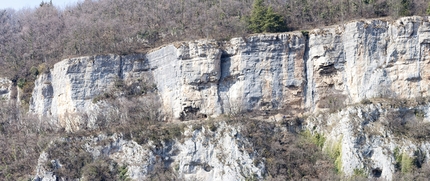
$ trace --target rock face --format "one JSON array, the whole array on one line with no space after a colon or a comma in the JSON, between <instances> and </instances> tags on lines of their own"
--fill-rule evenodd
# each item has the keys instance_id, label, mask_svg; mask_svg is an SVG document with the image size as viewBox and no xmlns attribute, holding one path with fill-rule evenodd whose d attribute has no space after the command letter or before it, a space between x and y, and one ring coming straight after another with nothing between
<instances>
[{"instance_id":1,"label":"rock face","mask_svg":"<svg viewBox=\"0 0 430 181\"><path fill-rule=\"evenodd\" d=\"M241 38L235 38L223 45L219 45L215 42L205 41L190 42L177 45L179 48L169 45L148 54L147 59L154 74L154 79L162 98L165 110L175 118L185 119L195 116L201 117L214 116L221 114L233 114L250 110L257 110L284 109L290 106L296 108L303 108L305 77L305 67L303 58L305 51L305 40L301 34L276 34L252 36L245 40Z\"/></svg>"},{"instance_id":2,"label":"rock face","mask_svg":"<svg viewBox=\"0 0 430 181\"><path fill-rule=\"evenodd\" d=\"M8 79L4 78L0 78L0 101L7 101L11 99L13 89L12 86L13 84L11 83L13 82Z\"/></svg>"},{"instance_id":3,"label":"rock face","mask_svg":"<svg viewBox=\"0 0 430 181\"><path fill-rule=\"evenodd\" d=\"M141 77L145 73L152 74L162 100L164 112L176 119L216 116L220 114L232 114L244 111L261 110L265 111L284 110L299 112L335 107L345 103L354 103L364 99L385 97L408 98L428 96L429 83L430 39L430 23L428 18L416 17L406 17L393 22L379 20L357 21L338 26L312 30L307 37L299 33L269 34L254 35L244 38L234 38L228 42L218 42L207 40L180 43L164 46L145 55L120 56L114 55L84 57L65 60L56 64L49 74L41 75L36 83L30 110L35 113L59 118L61 126L66 124L61 120L64 115L93 109L92 99L97 96L112 89L115 80L127 81Z\"/></svg>"},{"instance_id":4,"label":"rock face","mask_svg":"<svg viewBox=\"0 0 430 181\"><path fill-rule=\"evenodd\" d=\"M309 130L321 133L327 138L324 148L329 153L337 149L340 153L336 159L340 170L347 175L353 175L358 171L365 173L371 178L382 178L388 180L394 180L393 172L396 173L396 165L404 163L397 163L396 152L402 157L412 160L422 158L421 162L428 162L430 146L430 142L420 137L429 134L425 131L421 133L420 126L429 123L429 105L410 108L393 108L390 106L386 106L381 103L367 105L351 106L339 112L330 114L320 114L309 117L307 121ZM396 121L404 122L415 126L409 133L405 133L393 128ZM405 127L400 128L405 130Z\"/></svg>"},{"instance_id":5,"label":"rock face","mask_svg":"<svg viewBox=\"0 0 430 181\"><path fill-rule=\"evenodd\" d=\"M70 59L59 62L54 67L49 73L41 75L36 81L30 105L30 111L39 115L53 118L53 124L63 127L69 130L74 130L91 125L91 121L95 121L91 117L84 122L80 119L78 115L86 114L90 116L97 111L97 106L93 103L95 98L106 93L115 88L115 84L119 82L125 82L138 79L144 77L149 69L145 63L143 55L130 55L126 56L110 55L97 55Z\"/></svg>"},{"instance_id":6,"label":"rock face","mask_svg":"<svg viewBox=\"0 0 430 181\"><path fill-rule=\"evenodd\" d=\"M115 134L111 136L101 135L92 137L80 138L80 143L86 153L90 153L93 158L108 157L117 163L122 166L127 166L127 177L133 180L142 180L149 179L148 176L155 168L157 164L162 164L176 170L173 171L178 174L177 177L186 180L244 180L252 177L261 179L265 168L263 163L255 167L254 160L244 148L251 145L246 139L240 136L240 129L236 127L228 127L226 123L222 122L218 126L217 130L212 131L203 127L194 130L190 127L186 129L182 138L163 143L162 149L151 142L141 145L131 140L125 140L122 135ZM61 163L57 158L49 156L47 153L42 153L38 161L37 172L35 180L54 180L58 177L52 171L70 163ZM47 162L51 162L54 166L47 168ZM69 140L61 140L67 143Z\"/></svg>"},{"instance_id":7,"label":"rock face","mask_svg":"<svg viewBox=\"0 0 430 181\"><path fill-rule=\"evenodd\" d=\"M160 91L165 108L176 119L192 113L207 116L253 110L294 110L298 112L308 110L314 111L323 108L333 108L371 98L411 98L428 96L429 83L428 62L430 58L430 24L428 18L408 17L392 22L380 20L358 21L339 26L309 31L309 38L299 33L254 35L246 38L235 38L221 45L206 41L190 42L175 46L169 45L147 55L149 64L154 70L155 81Z\"/></svg>"},{"instance_id":8,"label":"rock face","mask_svg":"<svg viewBox=\"0 0 430 181\"><path fill-rule=\"evenodd\" d=\"M430 143L398 136L385 125L389 113L397 110L374 104L363 106L347 106L371 99L413 99L430 96L430 17L406 17L395 21L389 21L377 19L350 22L346 24L303 32L252 35L248 37L234 38L226 42L203 40L177 43L158 48L146 54L122 56L116 55L103 55L83 57L65 60L56 64L50 72L39 77L36 81L29 111L43 117L48 117L52 124L72 130L93 126L95 119L90 116L99 111L99 104L94 99L115 89L117 81L127 85L140 78L151 77L160 97L163 111L169 120L186 120L247 112L279 113L293 115L304 114L311 115L306 121L311 132L321 133L328 138L324 149L340 148L339 169L349 175L361 170L389 180L393 178L395 159L393 155L395 151L411 156L418 150L430 150ZM241 180L237 173L239 163L251 163L252 158L239 154L236 142L232 141L235 130L231 130L226 136L218 139L219 143L212 138L204 138L200 136L207 133L203 130L187 132L191 138L174 144L175 149L182 150L179 154L167 156L176 158L174 164L181 176L188 180L214 178L214 180ZM221 174L218 169L225 166L222 160L207 152L224 150L231 160L236 160ZM150 166L137 165L129 172L132 178L139 179L147 173ZM252 164L245 164L240 171L250 175L259 174L261 169ZM120 142L123 148L132 147L134 151L141 153L145 148L139 148L131 142ZM425 114L421 122L428 122L428 107L416 108ZM10 95L5 93L4 83L0 80L0 95ZM123 155L110 154L110 158L121 160ZM137 155L141 159L153 159L152 155ZM81 119L77 115L87 114L87 119ZM425 152L426 163L430 157L429 153ZM128 165L136 164L129 160Z\"/></svg>"},{"instance_id":9,"label":"rock face","mask_svg":"<svg viewBox=\"0 0 430 181\"><path fill-rule=\"evenodd\" d=\"M147 60L150 66L153 71L154 79L163 101L163 108L167 114L171 115L177 119L179 118L184 119L192 114L198 116L216 115L221 113L221 107L218 100L218 88L217 84L219 81L221 73L220 64L221 50L216 47L216 42L204 41L200 42L192 42L175 45L169 45L158 50L152 52L147 55Z\"/></svg>"},{"instance_id":10,"label":"rock face","mask_svg":"<svg viewBox=\"0 0 430 181\"><path fill-rule=\"evenodd\" d=\"M310 32L309 47L309 58L307 62L307 72L308 82L306 98L307 98L306 107L312 109L326 106L319 100L326 99L335 99L352 103L368 98L394 97L401 98L410 98L424 96L428 96L428 66L430 51L430 26L428 18L408 17L391 22L376 20L354 22L332 28L314 30Z\"/></svg>"}]
</instances>

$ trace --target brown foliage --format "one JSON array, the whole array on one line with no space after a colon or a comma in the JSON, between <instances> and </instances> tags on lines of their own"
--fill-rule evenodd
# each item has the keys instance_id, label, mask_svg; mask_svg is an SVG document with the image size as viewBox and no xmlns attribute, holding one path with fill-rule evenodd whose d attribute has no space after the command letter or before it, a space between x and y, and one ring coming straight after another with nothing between
<instances>
[{"instance_id":1,"label":"brown foliage","mask_svg":"<svg viewBox=\"0 0 430 181\"><path fill-rule=\"evenodd\" d=\"M323 180L336 178L336 175L333 163L327 155L323 154L319 147L296 132L295 131L300 129L300 124L296 124L299 129L293 129L289 128L290 131L286 131L272 123L254 120L246 120L246 123L242 122L243 126L241 134L252 142L252 150L255 154L256 164L263 162L267 169L267 175L269 180L291 180L314 179L323 179Z\"/></svg>"},{"instance_id":2,"label":"brown foliage","mask_svg":"<svg viewBox=\"0 0 430 181\"><path fill-rule=\"evenodd\" d=\"M31 178L31 171L35 169L40 152L46 147L50 140L49 128L45 127L38 121L23 114L19 108L12 104L0 103L0 180L19 180Z\"/></svg>"}]
</instances>

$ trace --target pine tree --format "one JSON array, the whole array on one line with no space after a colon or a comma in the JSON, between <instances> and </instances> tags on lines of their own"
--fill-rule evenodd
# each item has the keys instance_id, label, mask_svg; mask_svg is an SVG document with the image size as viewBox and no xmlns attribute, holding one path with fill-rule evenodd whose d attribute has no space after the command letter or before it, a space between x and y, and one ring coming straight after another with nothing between
<instances>
[{"instance_id":1,"label":"pine tree","mask_svg":"<svg viewBox=\"0 0 430 181\"><path fill-rule=\"evenodd\" d=\"M286 26L283 17L279 14L273 11L274 10L270 7L268 8L263 4L263 0L255 0L250 19L249 17L248 28L249 30L254 33L271 32L279 32L284 31L286 30Z\"/></svg>"},{"instance_id":2,"label":"pine tree","mask_svg":"<svg viewBox=\"0 0 430 181\"><path fill-rule=\"evenodd\" d=\"M413 3L409 1L411 0L401 0L400 3L400 7L399 12L398 12L400 16L409 16L411 14L410 11L412 4Z\"/></svg>"},{"instance_id":3,"label":"pine tree","mask_svg":"<svg viewBox=\"0 0 430 181\"><path fill-rule=\"evenodd\" d=\"M263 4L263 0L255 0L254 4L253 5L252 13L250 19L248 28L252 31L250 32L259 33L263 32L262 26L263 27L265 21L265 17L267 9L266 8Z\"/></svg>"},{"instance_id":4,"label":"pine tree","mask_svg":"<svg viewBox=\"0 0 430 181\"><path fill-rule=\"evenodd\" d=\"M281 32L286 30L286 28L283 17L275 12L273 10L270 6L267 11L265 16L265 20L262 28L264 32Z\"/></svg>"}]
</instances>

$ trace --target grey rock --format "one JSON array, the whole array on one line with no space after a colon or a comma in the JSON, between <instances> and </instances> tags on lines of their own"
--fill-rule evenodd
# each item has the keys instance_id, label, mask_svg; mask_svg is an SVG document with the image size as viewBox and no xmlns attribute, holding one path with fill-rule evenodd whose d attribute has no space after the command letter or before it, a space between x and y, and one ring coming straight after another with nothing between
<instances>
[{"instance_id":1,"label":"grey rock","mask_svg":"<svg viewBox=\"0 0 430 181\"><path fill-rule=\"evenodd\" d=\"M10 100L12 95L13 87L12 81L6 78L0 78L0 101L6 101L6 102Z\"/></svg>"}]
</instances>

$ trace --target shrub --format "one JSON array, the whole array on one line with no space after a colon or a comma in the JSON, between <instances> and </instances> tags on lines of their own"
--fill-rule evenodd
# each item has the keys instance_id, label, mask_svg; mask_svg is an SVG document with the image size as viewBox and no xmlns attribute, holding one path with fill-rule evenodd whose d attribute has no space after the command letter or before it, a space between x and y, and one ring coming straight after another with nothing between
<instances>
[{"instance_id":1,"label":"shrub","mask_svg":"<svg viewBox=\"0 0 430 181\"><path fill-rule=\"evenodd\" d=\"M89 164L93 162L92 155L81 148L77 146L81 142L71 141L56 141L54 145L50 146L46 152L48 153L49 159L54 160L58 160L62 167L54 172L57 176L66 178L71 180L81 178L85 167Z\"/></svg>"},{"instance_id":2,"label":"shrub","mask_svg":"<svg viewBox=\"0 0 430 181\"><path fill-rule=\"evenodd\" d=\"M413 4L414 3L410 1L412 0L400 0L400 4L397 6L399 6L398 11L399 16L407 16L411 15L411 11Z\"/></svg>"},{"instance_id":3,"label":"shrub","mask_svg":"<svg viewBox=\"0 0 430 181\"><path fill-rule=\"evenodd\" d=\"M360 102L360 103L365 105L372 104L372 103L373 102L368 99L362 99Z\"/></svg>"},{"instance_id":4,"label":"shrub","mask_svg":"<svg viewBox=\"0 0 430 181\"><path fill-rule=\"evenodd\" d=\"M119 173L118 174L118 179L122 181L126 181L130 180L127 174L128 170L126 165L124 165L118 168Z\"/></svg>"},{"instance_id":5,"label":"shrub","mask_svg":"<svg viewBox=\"0 0 430 181\"><path fill-rule=\"evenodd\" d=\"M89 164L85 165L82 169L82 177L84 181L101 180L99 181L106 180L117 180L117 177L120 178L119 172L118 174L117 164L108 158L100 158L95 161Z\"/></svg>"},{"instance_id":6,"label":"shrub","mask_svg":"<svg viewBox=\"0 0 430 181\"><path fill-rule=\"evenodd\" d=\"M38 73L48 73L49 72L49 68L47 64L45 63L41 63L43 64L39 64L38 69Z\"/></svg>"},{"instance_id":7,"label":"shrub","mask_svg":"<svg viewBox=\"0 0 430 181\"><path fill-rule=\"evenodd\" d=\"M27 81L23 78L19 78L21 79L18 79L17 84L17 85L21 90L23 88L26 82Z\"/></svg>"},{"instance_id":8,"label":"shrub","mask_svg":"<svg viewBox=\"0 0 430 181\"><path fill-rule=\"evenodd\" d=\"M335 160L335 163L334 164L337 172L340 173L342 170L342 157L341 153L342 147L341 142L338 143L334 145L336 146L333 149L332 156Z\"/></svg>"},{"instance_id":9,"label":"shrub","mask_svg":"<svg viewBox=\"0 0 430 181\"><path fill-rule=\"evenodd\" d=\"M364 169L354 169L353 172L354 172L354 176L355 176L366 178L367 176L367 175Z\"/></svg>"},{"instance_id":10,"label":"shrub","mask_svg":"<svg viewBox=\"0 0 430 181\"><path fill-rule=\"evenodd\" d=\"M304 177L324 180L331 179L335 172L334 166L327 155L323 154L322 149L317 145L313 141L321 143L325 141L322 136L315 136L315 139L308 139L311 137L309 132L297 134L293 132L286 131L282 131L277 124L254 120L246 120L246 124L241 124L242 128L240 134L250 140L252 146L248 152L255 156L254 164L264 163L267 169L268 180L302 180ZM239 124L244 121L240 121Z\"/></svg>"},{"instance_id":11,"label":"shrub","mask_svg":"<svg viewBox=\"0 0 430 181\"><path fill-rule=\"evenodd\" d=\"M301 32L304 37L309 37L309 31L305 30L302 30Z\"/></svg>"},{"instance_id":12,"label":"shrub","mask_svg":"<svg viewBox=\"0 0 430 181\"><path fill-rule=\"evenodd\" d=\"M322 149L326 140L326 139L322 134L318 133L312 134L310 131L306 130L302 132L302 134L305 138L309 140L320 148Z\"/></svg>"},{"instance_id":13,"label":"shrub","mask_svg":"<svg viewBox=\"0 0 430 181\"><path fill-rule=\"evenodd\" d=\"M409 156L405 153L404 152L400 152L400 150L397 146L394 150L393 155L395 159L396 163L395 165L397 171L401 171L401 173L407 173L411 172L414 166L414 158L413 158Z\"/></svg>"},{"instance_id":14,"label":"shrub","mask_svg":"<svg viewBox=\"0 0 430 181\"><path fill-rule=\"evenodd\" d=\"M32 66L29 71L32 76L37 77L37 76L39 73L39 71L36 67Z\"/></svg>"},{"instance_id":15,"label":"shrub","mask_svg":"<svg viewBox=\"0 0 430 181\"><path fill-rule=\"evenodd\" d=\"M426 10L427 15L430 15L430 3L429 1L428 8Z\"/></svg>"}]
</instances>

